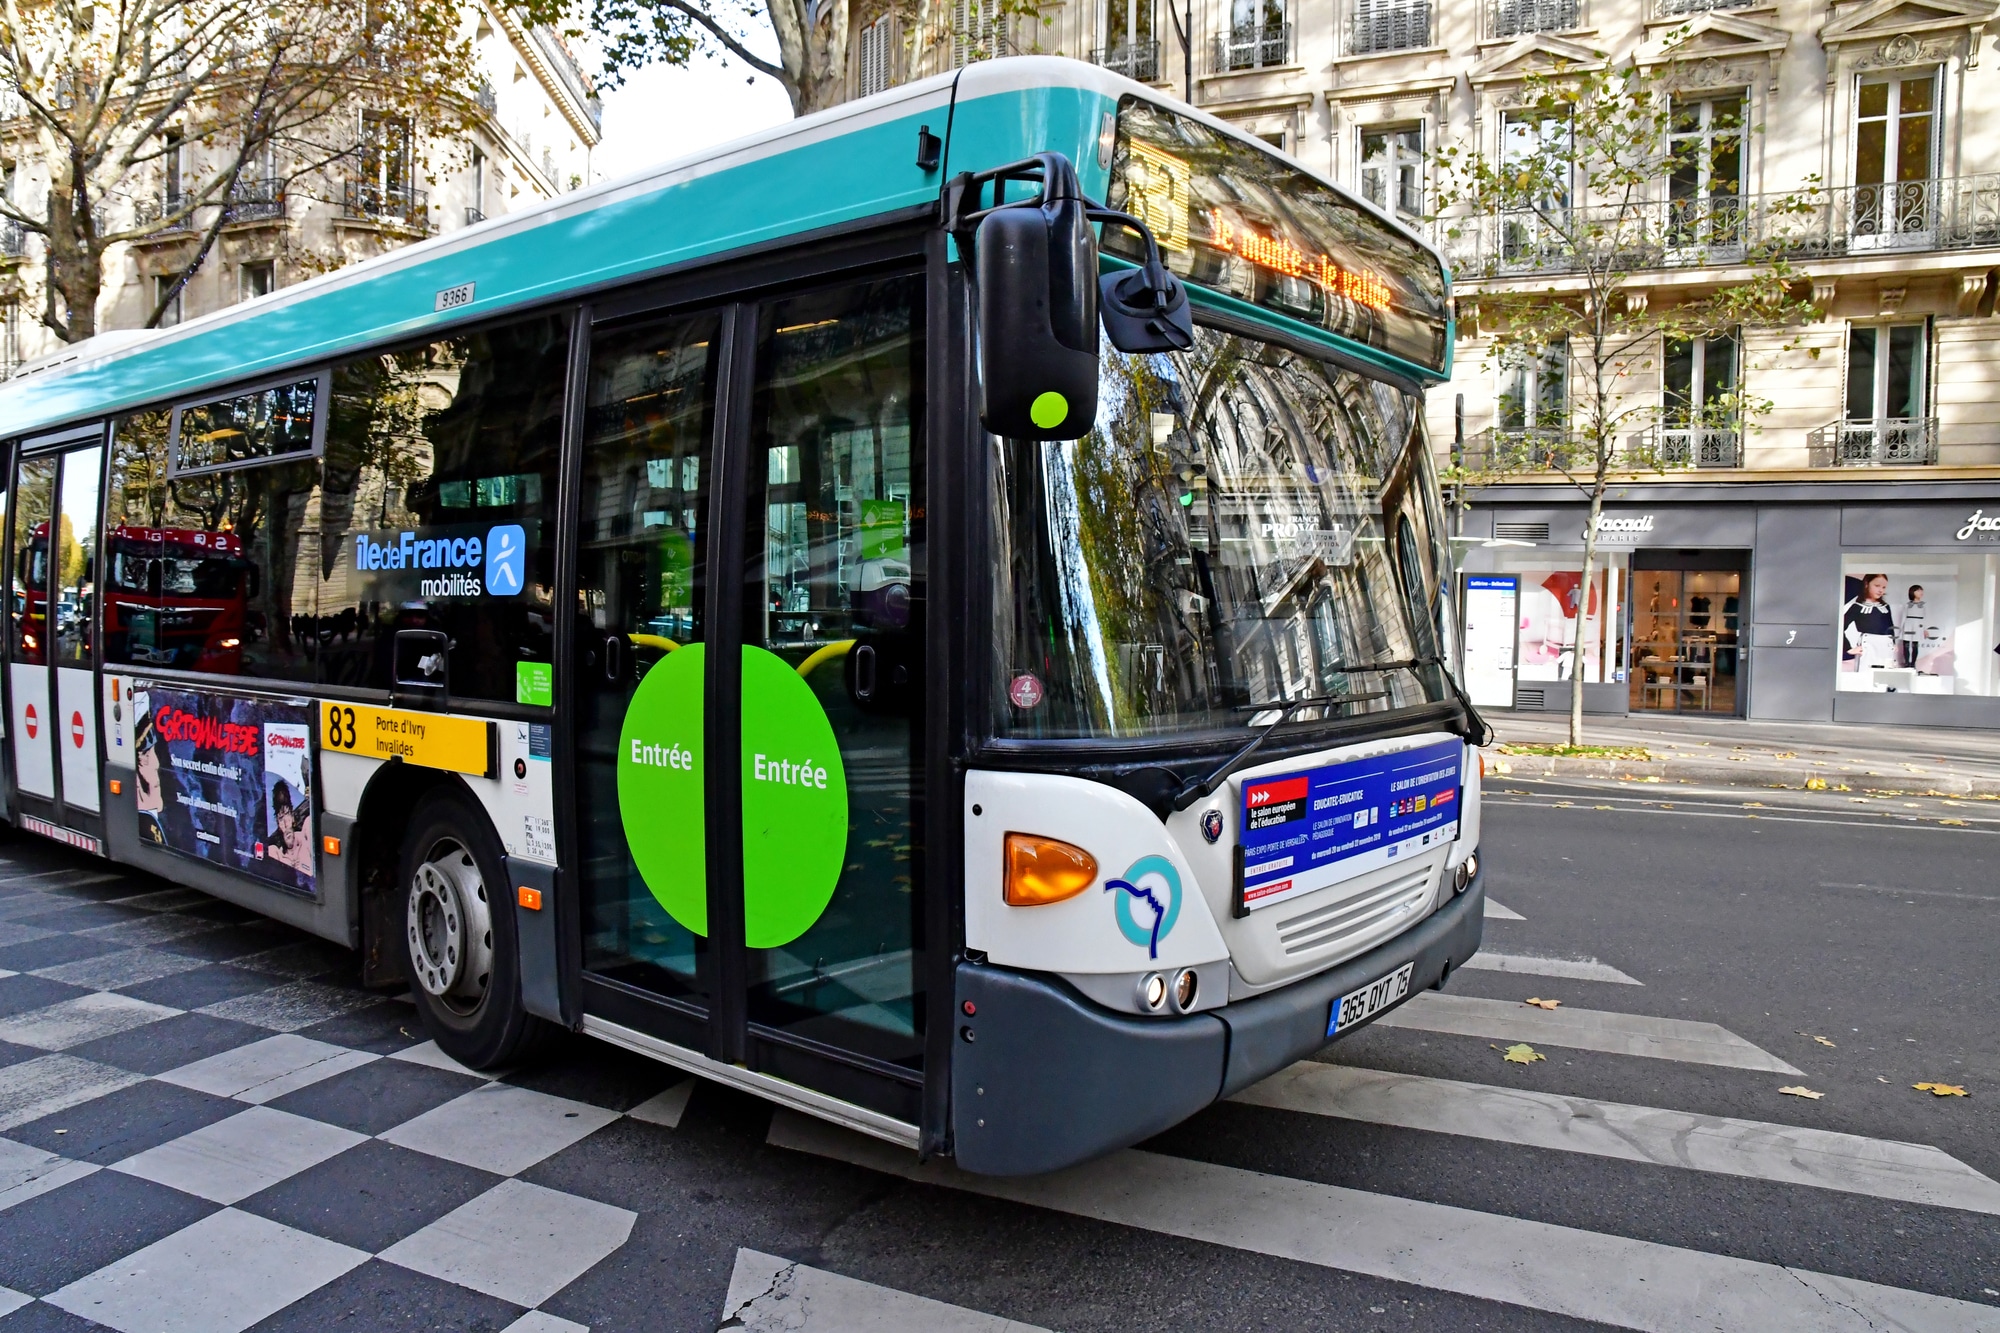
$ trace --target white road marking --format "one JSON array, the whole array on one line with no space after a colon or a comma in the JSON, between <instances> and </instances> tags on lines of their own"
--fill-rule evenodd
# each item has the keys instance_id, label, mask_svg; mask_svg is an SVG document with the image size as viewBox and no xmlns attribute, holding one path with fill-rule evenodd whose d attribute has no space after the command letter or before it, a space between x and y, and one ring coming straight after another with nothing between
<instances>
[{"instance_id":1,"label":"white road marking","mask_svg":"<svg viewBox=\"0 0 2000 1333\"><path fill-rule=\"evenodd\" d=\"M22 1125L144 1081L141 1076L79 1057L51 1054L0 1068L0 1131Z\"/></svg>"},{"instance_id":2,"label":"white road marking","mask_svg":"<svg viewBox=\"0 0 2000 1333\"><path fill-rule=\"evenodd\" d=\"M226 1205L245 1199L366 1141L365 1135L265 1106L256 1106L125 1159L110 1169Z\"/></svg>"},{"instance_id":3,"label":"white road marking","mask_svg":"<svg viewBox=\"0 0 2000 1333\"><path fill-rule=\"evenodd\" d=\"M94 1165L76 1161L0 1137L0 1211L89 1175L101 1169Z\"/></svg>"},{"instance_id":4,"label":"white road marking","mask_svg":"<svg viewBox=\"0 0 2000 1333\"><path fill-rule=\"evenodd\" d=\"M185 1065L156 1076L161 1081L218 1096L262 1104L380 1058L368 1052L356 1051L290 1034L279 1034Z\"/></svg>"},{"instance_id":5,"label":"white road marking","mask_svg":"<svg viewBox=\"0 0 2000 1333\"><path fill-rule=\"evenodd\" d=\"M625 1113L630 1118L672 1129L677 1128L695 1087L695 1079L689 1078L676 1083Z\"/></svg>"},{"instance_id":6,"label":"white road marking","mask_svg":"<svg viewBox=\"0 0 2000 1333\"><path fill-rule=\"evenodd\" d=\"M1494 920L1510 920L1517 921L1526 919L1522 915L1496 902L1490 897L1484 900L1483 915L1485 919Z\"/></svg>"},{"instance_id":7,"label":"white road marking","mask_svg":"<svg viewBox=\"0 0 2000 1333\"><path fill-rule=\"evenodd\" d=\"M1596 959L1568 959L1522 954L1495 953L1482 950L1459 966L1463 968L1630 985L1644 985L1636 979Z\"/></svg>"},{"instance_id":8,"label":"white road marking","mask_svg":"<svg viewBox=\"0 0 2000 1333\"><path fill-rule=\"evenodd\" d=\"M505 1084L493 1083L474 1089L377 1136L392 1144L501 1175L514 1176L619 1118L617 1114L589 1104Z\"/></svg>"},{"instance_id":9,"label":"white road marking","mask_svg":"<svg viewBox=\"0 0 2000 1333\"><path fill-rule=\"evenodd\" d=\"M1775 1124L1303 1061L1236 1095L1233 1100L1268 1107L1521 1145L1835 1190L1913 1203L2000 1215L2000 1184L1934 1147Z\"/></svg>"},{"instance_id":10,"label":"white road marking","mask_svg":"<svg viewBox=\"0 0 2000 1333\"><path fill-rule=\"evenodd\" d=\"M1724 1028L1711 1023L1567 1007L1550 1011L1517 1003L1429 991L1375 1021L1381 1025L1441 1033L1543 1043L1556 1046L1761 1071L1796 1076L1803 1072Z\"/></svg>"},{"instance_id":11,"label":"white road marking","mask_svg":"<svg viewBox=\"0 0 2000 1333\"><path fill-rule=\"evenodd\" d=\"M739 1247L723 1314L723 1327L754 1333L1047 1333L1041 1328L911 1294Z\"/></svg>"},{"instance_id":12,"label":"white road marking","mask_svg":"<svg viewBox=\"0 0 2000 1333\"><path fill-rule=\"evenodd\" d=\"M2000 1329L2000 1308L1805 1270L1127 1149L1062 1173L1023 1178L976 1177L939 1158L921 1167L909 1151L782 1110L774 1116L768 1141L775 1146L818 1154L900 1177L1150 1231L1628 1328L1676 1333L1691 1329L1810 1328L1819 1333L1876 1333L1885 1326L1911 1333Z\"/></svg>"}]
</instances>

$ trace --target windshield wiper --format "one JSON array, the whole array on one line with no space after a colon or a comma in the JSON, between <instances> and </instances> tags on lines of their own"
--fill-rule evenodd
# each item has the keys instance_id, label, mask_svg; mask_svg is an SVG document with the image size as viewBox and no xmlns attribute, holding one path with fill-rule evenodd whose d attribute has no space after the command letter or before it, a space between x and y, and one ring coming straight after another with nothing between
<instances>
[{"instance_id":1,"label":"windshield wiper","mask_svg":"<svg viewBox=\"0 0 2000 1333\"><path fill-rule=\"evenodd\" d=\"M1189 779L1174 795L1171 807L1176 811L1182 811L1211 794L1222 781L1260 748L1276 730L1296 712L1304 708L1386 697L1385 692L1373 691L1316 696L1294 700L1239 706L1239 710L1263 711L1275 707L1280 709L1279 716L1265 726L1245 745L1207 773Z\"/></svg>"}]
</instances>

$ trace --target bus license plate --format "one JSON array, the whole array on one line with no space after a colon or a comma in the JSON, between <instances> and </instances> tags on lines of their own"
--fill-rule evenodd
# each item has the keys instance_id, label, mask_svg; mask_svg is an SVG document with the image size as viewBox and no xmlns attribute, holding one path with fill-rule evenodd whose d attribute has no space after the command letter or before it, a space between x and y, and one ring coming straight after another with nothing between
<instances>
[{"instance_id":1,"label":"bus license plate","mask_svg":"<svg viewBox=\"0 0 2000 1333\"><path fill-rule=\"evenodd\" d=\"M1344 996L1333 1006L1327 1033L1331 1037L1371 1017L1407 995L1415 964L1411 961L1395 972Z\"/></svg>"}]
</instances>

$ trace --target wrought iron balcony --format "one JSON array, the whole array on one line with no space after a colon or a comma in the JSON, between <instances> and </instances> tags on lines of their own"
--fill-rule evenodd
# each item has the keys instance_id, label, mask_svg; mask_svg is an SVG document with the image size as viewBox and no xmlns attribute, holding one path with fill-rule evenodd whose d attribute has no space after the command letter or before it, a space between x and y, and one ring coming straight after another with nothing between
<instances>
[{"instance_id":1,"label":"wrought iron balcony","mask_svg":"<svg viewBox=\"0 0 2000 1333\"><path fill-rule=\"evenodd\" d=\"M246 223L264 221L283 221L286 216L286 193L285 182L279 179L247 180L240 179L232 190L228 207L229 223Z\"/></svg>"},{"instance_id":2,"label":"wrought iron balcony","mask_svg":"<svg viewBox=\"0 0 2000 1333\"><path fill-rule=\"evenodd\" d=\"M1742 432L1734 427L1700 427L1656 424L1647 430L1628 437L1625 455L1627 463L1664 469L1734 469L1743 466Z\"/></svg>"},{"instance_id":3,"label":"wrought iron balcony","mask_svg":"<svg viewBox=\"0 0 2000 1333\"><path fill-rule=\"evenodd\" d=\"M1581 0L1492 0L1488 13L1488 37L1493 38L1509 38L1538 33L1563 31L1581 26Z\"/></svg>"},{"instance_id":4,"label":"wrought iron balcony","mask_svg":"<svg viewBox=\"0 0 2000 1333\"><path fill-rule=\"evenodd\" d=\"M486 216L482 210L476 207L467 206L464 212L464 225L469 227L484 221Z\"/></svg>"},{"instance_id":5,"label":"wrought iron balcony","mask_svg":"<svg viewBox=\"0 0 2000 1333\"><path fill-rule=\"evenodd\" d=\"M1287 64L1291 58L1292 25L1286 24L1272 27L1238 26L1214 38L1211 73L1226 73L1275 67Z\"/></svg>"},{"instance_id":6,"label":"wrought iron balcony","mask_svg":"<svg viewBox=\"0 0 2000 1333\"><path fill-rule=\"evenodd\" d=\"M1758 0L1655 0L1654 9L1657 18L1666 18L1743 8L1758 2Z\"/></svg>"},{"instance_id":7,"label":"wrought iron balcony","mask_svg":"<svg viewBox=\"0 0 2000 1333\"><path fill-rule=\"evenodd\" d=\"M1938 462L1939 431L1937 418L1889 418L1869 420L1835 420L1808 433L1809 461L1816 467L1932 465Z\"/></svg>"},{"instance_id":8,"label":"wrought iron balcony","mask_svg":"<svg viewBox=\"0 0 2000 1333\"><path fill-rule=\"evenodd\" d=\"M191 199L183 194L163 194L138 200L134 206L134 224L141 228L150 228L155 235L193 230L193 215L190 207Z\"/></svg>"},{"instance_id":9,"label":"wrought iron balcony","mask_svg":"<svg viewBox=\"0 0 2000 1333\"><path fill-rule=\"evenodd\" d=\"M344 185L343 214L350 218L427 230L429 225L427 191L404 185L385 185L372 181L349 180Z\"/></svg>"},{"instance_id":10,"label":"wrought iron balcony","mask_svg":"<svg viewBox=\"0 0 2000 1333\"><path fill-rule=\"evenodd\" d=\"M24 258L26 254L28 231L19 223L10 219L0 219L0 259L14 260Z\"/></svg>"},{"instance_id":11,"label":"wrought iron balcony","mask_svg":"<svg viewBox=\"0 0 2000 1333\"><path fill-rule=\"evenodd\" d=\"M1432 11L1430 0L1352 0L1346 55L1373 54L1426 47L1431 43Z\"/></svg>"},{"instance_id":12,"label":"wrought iron balcony","mask_svg":"<svg viewBox=\"0 0 2000 1333\"><path fill-rule=\"evenodd\" d=\"M1591 450L1589 444L1561 430L1547 429L1508 430L1488 428L1466 438L1460 461L1467 472L1503 475L1523 472L1574 471L1591 467Z\"/></svg>"},{"instance_id":13,"label":"wrought iron balcony","mask_svg":"<svg viewBox=\"0 0 2000 1333\"><path fill-rule=\"evenodd\" d=\"M478 109L486 115L493 115L497 109L497 94L491 83L483 79L475 89L474 102Z\"/></svg>"},{"instance_id":14,"label":"wrought iron balcony","mask_svg":"<svg viewBox=\"0 0 2000 1333\"><path fill-rule=\"evenodd\" d=\"M2000 172L1916 182L1809 189L1793 193L1652 200L1626 206L1556 208L1447 220L1436 223L1440 240L1461 276L1470 278L1578 271L1610 265L1632 270L1740 264L1752 257L1784 257L1793 261L1890 253L2000 247Z\"/></svg>"},{"instance_id":15,"label":"wrought iron balcony","mask_svg":"<svg viewBox=\"0 0 2000 1333\"><path fill-rule=\"evenodd\" d=\"M1091 59L1093 63L1141 82L1153 82L1159 78L1159 43L1154 41L1128 43L1094 50Z\"/></svg>"}]
</instances>

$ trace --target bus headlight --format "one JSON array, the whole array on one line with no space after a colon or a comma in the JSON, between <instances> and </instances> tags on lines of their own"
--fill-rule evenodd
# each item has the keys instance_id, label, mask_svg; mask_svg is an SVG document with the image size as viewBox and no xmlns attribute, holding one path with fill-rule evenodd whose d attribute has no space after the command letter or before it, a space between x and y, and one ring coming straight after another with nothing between
<instances>
[{"instance_id":1,"label":"bus headlight","mask_svg":"<svg viewBox=\"0 0 2000 1333\"><path fill-rule=\"evenodd\" d=\"M1167 1000L1168 988L1166 979L1161 973L1148 973L1141 979L1138 989L1141 1006L1150 1012L1159 1012Z\"/></svg>"},{"instance_id":2,"label":"bus headlight","mask_svg":"<svg viewBox=\"0 0 2000 1333\"><path fill-rule=\"evenodd\" d=\"M1098 868L1093 856L1080 847L1054 839L1012 832L1005 837L1003 899L1010 906L1044 905L1066 900L1083 892L1097 878Z\"/></svg>"},{"instance_id":3,"label":"bus headlight","mask_svg":"<svg viewBox=\"0 0 2000 1333\"><path fill-rule=\"evenodd\" d=\"M1173 999L1176 1012L1188 1013L1194 1006L1198 997L1199 980L1198 975L1193 968L1183 968L1175 976L1173 986Z\"/></svg>"},{"instance_id":4,"label":"bus headlight","mask_svg":"<svg viewBox=\"0 0 2000 1333\"><path fill-rule=\"evenodd\" d=\"M1452 889L1455 894L1463 893L1476 876L1478 869L1478 854L1472 853L1454 870L1452 877Z\"/></svg>"}]
</instances>

